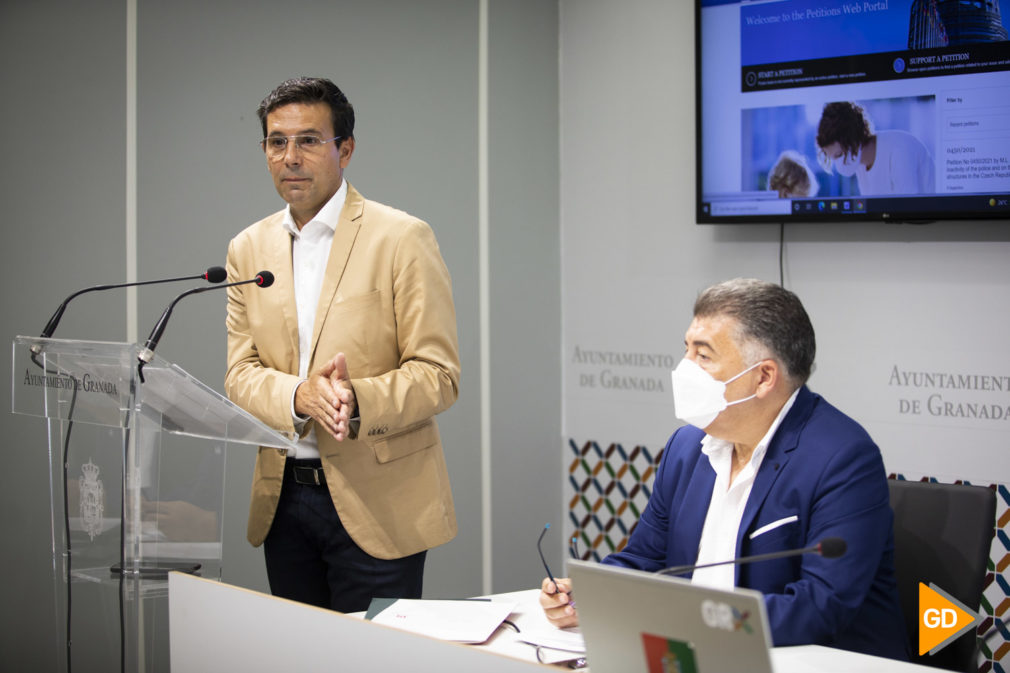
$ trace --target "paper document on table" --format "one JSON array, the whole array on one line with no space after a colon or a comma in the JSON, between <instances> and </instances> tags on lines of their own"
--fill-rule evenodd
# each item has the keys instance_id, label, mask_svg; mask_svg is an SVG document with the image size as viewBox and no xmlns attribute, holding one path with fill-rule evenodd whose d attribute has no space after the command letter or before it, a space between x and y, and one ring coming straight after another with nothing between
<instances>
[{"instance_id":1,"label":"paper document on table","mask_svg":"<svg viewBox=\"0 0 1010 673\"><path fill-rule=\"evenodd\" d=\"M550 631L544 630L532 630L526 629L518 635L519 639L533 645L575 653L585 653L585 644L582 634L577 630L568 630L554 629Z\"/></svg>"},{"instance_id":2,"label":"paper document on table","mask_svg":"<svg viewBox=\"0 0 1010 673\"><path fill-rule=\"evenodd\" d=\"M488 639L516 607L516 603L469 600L429 600L399 599L373 617L373 622L444 640L465 643L482 643Z\"/></svg>"}]
</instances>

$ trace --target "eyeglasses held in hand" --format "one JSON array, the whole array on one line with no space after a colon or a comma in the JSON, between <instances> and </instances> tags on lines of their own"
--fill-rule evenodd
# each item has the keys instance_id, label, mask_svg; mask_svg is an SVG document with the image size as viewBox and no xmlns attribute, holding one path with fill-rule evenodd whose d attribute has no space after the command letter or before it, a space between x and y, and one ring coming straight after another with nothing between
<instances>
[{"instance_id":1,"label":"eyeglasses held in hand","mask_svg":"<svg viewBox=\"0 0 1010 673\"><path fill-rule=\"evenodd\" d=\"M542 541L547 531L550 527L550 523L546 523L537 541L537 549L548 577L555 586L555 591L560 591L560 588L553 575L547 563L542 551Z\"/></svg>"},{"instance_id":2,"label":"eyeglasses held in hand","mask_svg":"<svg viewBox=\"0 0 1010 673\"><path fill-rule=\"evenodd\" d=\"M269 158L279 158L287 152L289 141L293 141L295 148L303 152L319 152L325 144L341 139L340 135L327 140L315 135L293 135L289 136L273 135L260 140L260 145Z\"/></svg>"},{"instance_id":3,"label":"eyeglasses held in hand","mask_svg":"<svg viewBox=\"0 0 1010 673\"><path fill-rule=\"evenodd\" d=\"M568 594L570 600L569 605L575 607L575 602L571 598L571 592L562 592L561 588L552 573L544 557L542 549L542 541L547 531L550 527L550 523L546 523L537 541L537 549L548 577L554 585L556 592Z\"/></svg>"}]
</instances>

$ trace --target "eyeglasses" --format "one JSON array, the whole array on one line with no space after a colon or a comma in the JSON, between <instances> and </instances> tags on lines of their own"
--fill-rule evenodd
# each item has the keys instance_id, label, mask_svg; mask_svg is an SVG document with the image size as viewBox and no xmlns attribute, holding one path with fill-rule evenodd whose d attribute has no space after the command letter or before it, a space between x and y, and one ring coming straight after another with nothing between
<instances>
[{"instance_id":1,"label":"eyeglasses","mask_svg":"<svg viewBox=\"0 0 1010 673\"><path fill-rule=\"evenodd\" d=\"M537 541L537 549L548 577L554 585L556 590L561 590L553 575L544 557L542 549L542 541L547 531L550 527L550 523L546 523Z\"/></svg>"},{"instance_id":2,"label":"eyeglasses","mask_svg":"<svg viewBox=\"0 0 1010 673\"><path fill-rule=\"evenodd\" d=\"M285 154L290 140L294 140L294 146L301 151L311 153L321 151L325 144L342 139L338 136L327 139L314 135L295 135L287 136L276 135L263 138L259 144L269 158L279 158Z\"/></svg>"},{"instance_id":3,"label":"eyeglasses","mask_svg":"<svg viewBox=\"0 0 1010 673\"><path fill-rule=\"evenodd\" d=\"M569 552L573 558L578 559L584 560L579 550L578 541L578 532L570 538Z\"/></svg>"},{"instance_id":4,"label":"eyeglasses","mask_svg":"<svg viewBox=\"0 0 1010 673\"><path fill-rule=\"evenodd\" d=\"M546 523L539 537L537 543L538 552L548 577L554 585L557 592L562 590L552 573L547 563L542 550L542 541L547 531L550 527L550 523ZM570 552L574 552L574 556L578 559L578 550L575 535L571 540ZM571 594L569 591L567 594L570 600L569 605L574 607L575 603L571 598Z\"/></svg>"}]
</instances>

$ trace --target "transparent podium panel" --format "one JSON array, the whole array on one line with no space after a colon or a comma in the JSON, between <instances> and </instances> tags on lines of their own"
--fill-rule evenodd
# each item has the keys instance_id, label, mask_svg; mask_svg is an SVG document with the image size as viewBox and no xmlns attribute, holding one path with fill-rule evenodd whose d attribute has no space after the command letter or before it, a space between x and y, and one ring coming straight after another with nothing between
<instances>
[{"instance_id":1,"label":"transparent podium panel","mask_svg":"<svg viewBox=\"0 0 1010 673\"><path fill-rule=\"evenodd\" d=\"M13 348L12 393L12 411L16 413L121 428L128 426L127 415L133 407L133 380L136 356L135 348L123 344L16 337Z\"/></svg>"},{"instance_id":2,"label":"transparent podium panel","mask_svg":"<svg viewBox=\"0 0 1010 673\"><path fill-rule=\"evenodd\" d=\"M125 467L135 475L128 483L126 504L126 548L124 555L127 570L164 580L169 569L192 572L211 579L220 579L222 555L222 515L226 457L229 442L201 439L159 432L156 421L142 416L137 421L136 446L131 455L136 459Z\"/></svg>"},{"instance_id":3,"label":"transparent podium panel","mask_svg":"<svg viewBox=\"0 0 1010 673\"><path fill-rule=\"evenodd\" d=\"M129 427L131 413L136 412L163 424L159 431L208 439L223 439L233 443L294 449L292 441L269 427L179 367L157 356L141 369L137 358L140 348L134 344L48 339L18 336L13 344L12 411L16 413L118 427Z\"/></svg>"},{"instance_id":4,"label":"transparent podium panel","mask_svg":"<svg viewBox=\"0 0 1010 673\"><path fill-rule=\"evenodd\" d=\"M60 670L100 670L168 671L167 573L176 570L220 580L223 569L223 504L227 456L230 451L254 451L259 445L290 449L295 445L180 368L156 356L149 364L140 366L137 345L18 337L13 343L12 411L46 419L46 433L40 432L38 451L49 451L55 630L64 636L56 654Z\"/></svg>"}]
</instances>

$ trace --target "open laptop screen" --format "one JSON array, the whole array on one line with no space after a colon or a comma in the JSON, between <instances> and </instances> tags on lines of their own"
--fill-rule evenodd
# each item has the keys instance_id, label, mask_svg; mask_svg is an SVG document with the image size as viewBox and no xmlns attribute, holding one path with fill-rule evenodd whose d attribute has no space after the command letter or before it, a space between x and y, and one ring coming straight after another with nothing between
<instances>
[{"instance_id":1,"label":"open laptop screen","mask_svg":"<svg viewBox=\"0 0 1010 673\"><path fill-rule=\"evenodd\" d=\"M593 673L638 673L746 671L750 673L771 673L770 634L762 593L748 589L721 590L691 584L688 580L582 561L571 560L568 566L587 652L587 663Z\"/></svg>"}]
</instances>

